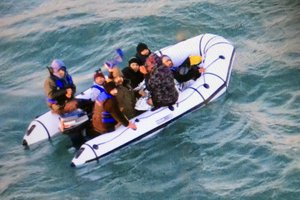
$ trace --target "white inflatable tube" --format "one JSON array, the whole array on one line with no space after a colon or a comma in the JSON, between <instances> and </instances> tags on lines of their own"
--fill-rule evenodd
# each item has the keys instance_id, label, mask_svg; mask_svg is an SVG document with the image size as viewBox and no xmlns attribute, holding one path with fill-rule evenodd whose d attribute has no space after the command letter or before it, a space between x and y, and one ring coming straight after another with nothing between
<instances>
[{"instance_id":1,"label":"white inflatable tube","mask_svg":"<svg viewBox=\"0 0 300 200\"><path fill-rule=\"evenodd\" d=\"M172 111L165 107L159 109L154 111L148 111L133 119L137 127L137 130L133 130L122 126L113 132L101 135L83 144L72 160L71 166L77 167L92 161L99 161L99 159L122 147L149 135L159 130L180 117L194 110L202 107L222 95L227 89L229 83L235 52L234 46L224 38L213 34L203 34L181 42L172 46L167 47L156 52L159 55L168 55L173 61L175 66L179 66L189 55L201 55L204 59L202 65L206 70L199 79L191 83L179 94L179 98Z\"/></svg>"},{"instance_id":2,"label":"white inflatable tube","mask_svg":"<svg viewBox=\"0 0 300 200\"><path fill-rule=\"evenodd\" d=\"M25 134L23 138L23 145L28 147L31 145L47 140L51 140L51 138L59 134L60 133L59 124L59 120L60 116L56 114L54 114L50 111L49 111L44 114L35 118L29 125ZM91 89L89 89L84 92L76 96L76 98L86 99L90 99ZM82 122L78 121L79 125Z\"/></svg>"}]
</instances>

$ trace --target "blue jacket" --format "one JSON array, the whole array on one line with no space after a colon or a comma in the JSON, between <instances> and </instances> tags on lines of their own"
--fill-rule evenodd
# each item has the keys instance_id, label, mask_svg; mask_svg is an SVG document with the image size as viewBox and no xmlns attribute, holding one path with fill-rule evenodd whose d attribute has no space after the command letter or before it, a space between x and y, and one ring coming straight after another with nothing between
<instances>
[{"instance_id":1,"label":"blue jacket","mask_svg":"<svg viewBox=\"0 0 300 200\"><path fill-rule=\"evenodd\" d=\"M66 97L66 91L69 87L70 88L73 90L73 96L70 98L73 99L74 97L74 95L76 91L76 87L73 82L72 78L67 72L64 78L59 78L50 73L50 75L45 81L44 85L45 95L46 93L48 103L53 104L64 105L67 100L71 100Z\"/></svg>"}]
</instances>

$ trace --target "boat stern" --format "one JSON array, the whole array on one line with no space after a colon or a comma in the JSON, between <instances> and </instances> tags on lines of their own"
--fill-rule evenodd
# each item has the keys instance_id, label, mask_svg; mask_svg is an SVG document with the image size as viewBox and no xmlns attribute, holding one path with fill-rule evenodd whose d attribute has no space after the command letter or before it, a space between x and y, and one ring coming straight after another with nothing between
<instances>
[{"instance_id":1,"label":"boat stern","mask_svg":"<svg viewBox=\"0 0 300 200\"><path fill-rule=\"evenodd\" d=\"M22 144L26 147L44 140L50 140L52 135L51 133L43 123L37 120L35 120L31 122L28 127L23 138Z\"/></svg>"}]
</instances>

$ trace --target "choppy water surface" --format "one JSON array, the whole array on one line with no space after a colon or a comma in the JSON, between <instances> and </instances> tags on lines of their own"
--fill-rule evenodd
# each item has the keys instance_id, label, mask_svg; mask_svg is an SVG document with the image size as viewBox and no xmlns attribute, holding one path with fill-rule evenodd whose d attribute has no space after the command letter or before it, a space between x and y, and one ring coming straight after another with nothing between
<instances>
[{"instance_id":1,"label":"choppy water surface","mask_svg":"<svg viewBox=\"0 0 300 200\"><path fill-rule=\"evenodd\" d=\"M300 40L300 2L291 0L240 1L170 1L166 0L152 1L97 1L93 0L79 1L14 0L0 2L0 134L0 195L1 199L211 199L299 199L300 193ZM46 66L55 58L64 59L80 92L91 85L93 71L110 57L115 48L122 47L128 60L134 53L136 44L141 41L147 43L152 51L177 42L178 38L189 38L203 33L211 33L223 36L232 42L238 48L228 93L217 101L180 119L153 137L122 149L101 160L100 164L95 163L79 169L72 169L69 165L74 153L69 149L70 143L66 136L56 137L52 143L47 142L40 144L29 150L24 150L20 143L28 125L35 116L47 111L43 94L43 82L47 74Z\"/></svg>"}]
</instances>

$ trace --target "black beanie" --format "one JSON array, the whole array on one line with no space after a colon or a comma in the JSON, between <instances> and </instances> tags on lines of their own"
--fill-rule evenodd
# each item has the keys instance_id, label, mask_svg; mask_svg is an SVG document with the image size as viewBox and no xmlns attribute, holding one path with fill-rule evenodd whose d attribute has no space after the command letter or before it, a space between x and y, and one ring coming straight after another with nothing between
<instances>
[{"instance_id":1,"label":"black beanie","mask_svg":"<svg viewBox=\"0 0 300 200\"><path fill-rule=\"evenodd\" d=\"M139 43L136 48L136 51L139 53L143 51L144 49L148 49L148 46L144 43Z\"/></svg>"},{"instance_id":2,"label":"black beanie","mask_svg":"<svg viewBox=\"0 0 300 200\"><path fill-rule=\"evenodd\" d=\"M132 57L128 62L128 66L129 66L133 63L138 63L136 64L140 65L140 61L135 57Z\"/></svg>"},{"instance_id":3,"label":"black beanie","mask_svg":"<svg viewBox=\"0 0 300 200\"><path fill-rule=\"evenodd\" d=\"M105 89L107 93L110 93L110 91L116 88L117 88L114 82L112 81L108 82L107 81L104 85L104 89Z\"/></svg>"}]
</instances>

